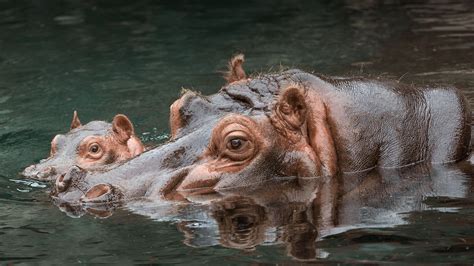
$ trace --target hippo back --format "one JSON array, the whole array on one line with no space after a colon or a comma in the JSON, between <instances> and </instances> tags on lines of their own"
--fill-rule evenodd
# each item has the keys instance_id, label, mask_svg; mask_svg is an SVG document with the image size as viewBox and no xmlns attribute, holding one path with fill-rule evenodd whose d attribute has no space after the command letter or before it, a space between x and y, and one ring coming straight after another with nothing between
<instances>
[{"instance_id":1,"label":"hippo back","mask_svg":"<svg viewBox=\"0 0 474 266\"><path fill-rule=\"evenodd\" d=\"M445 163L460 160L466 157L469 151L471 114L466 100L457 89L446 87L415 87L394 81L372 80L360 78L331 78L314 75L299 71L292 71L290 78L285 79L280 82L280 88L291 82L302 84L308 89L314 90L326 105L330 127L334 138L340 167L342 171L347 172L362 170L376 166L390 168L400 167L419 162Z\"/></svg>"}]
</instances>

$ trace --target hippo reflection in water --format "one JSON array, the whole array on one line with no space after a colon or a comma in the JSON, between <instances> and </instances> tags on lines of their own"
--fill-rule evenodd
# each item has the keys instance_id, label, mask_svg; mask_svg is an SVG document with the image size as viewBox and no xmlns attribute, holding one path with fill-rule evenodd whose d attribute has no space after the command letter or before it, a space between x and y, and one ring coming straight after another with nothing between
<instances>
[{"instance_id":1,"label":"hippo reflection in water","mask_svg":"<svg viewBox=\"0 0 474 266\"><path fill-rule=\"evenodd\" d=\"M299 260L308 260L327 256L329 252L320 247L325 245L321 242L329 236L334 239L344 239L344 243L373 243L375 238L380 242L425 242L417 236L411 237L397 234L398 230L385 232L374 230L363 232L368 228L392 227L413 222L412 215L426 216L428 221L440 219L440 212L446 211L445 206L455 207L470 204L474 186L471 178L474 173L474 166L466 161L458 165L440 166L431 166L423 164L396 169L376 169L363 173L342 175L351 181L352 186L348 186L337 191L338 199L333 212L321 212L321 204L325 204L311 189L322 184L298 178L288 180L279 184L267 182L257 189L249 192L244 190L223 193L222 198L209 201L207 209L207 220L202 220L202 216L184 218L179 216L178 229L184 233L185 244L194 247L220 245L228 248L252 250L261 245L283 245L288 255ZM153 216L153 212L147 209L148 213L138 212L147 216ZM466 246L472 245L472 240L467 240ZM202 221L200 226L195 226L196 221ZM131 206L131 211L137 211Z\"/></svg>"},{"instance_id":2,"label":"hippo reflection in water","mask_svg":"<svg viewBox=\"0 0 474 266\"><path fill-rule=\"evenodd\" d=\"M120 114L115 116L112 123L108 123L103 121L92 121L83 126L75 110L72 120L70 130L67 134L59 134L54 137L51 143L50 156L46 159L42 160L38 163L25 168L21 174L25 177L44 181L49 180L54 180L61 175L66 173L73 165L77 165L83 169L90 170L126 160L143 152L144 146L134 132L134 128L130 120L124 115Z\"/></svg>"},{"instance_id":3,"label":"hippo reflection in water","mask_svg":"<svg viewBox=\"0 0 474 266\"><path fill-rule=\"evenodd\" d=\"M229 248L250 251L261 245L280 245L285 247L288 255L298 260L309 260L328 255L328 251L324 249L324 242L330 235L332 239L344 239L343 243L351 243L378 242L425 242L420 235L412 237L397 233L396 225L416 223L417 216L422 216L438 224L446 219L457 219L458 216L439 213L454 208L472 205L474 167L471 160L455 164L441 165L418 164L396 169L375 169L340 176L347 182L334 191L336 202L331 212L322 212L322 206L329 203L316 191L320 188L331 184L322 178L288 177L268 179L258 184L244 189L228 190L222 193L188 195L189 204L174 204L168 201L161 202L142 200L128 201L125 206L133 212L156 220L176 223L178 228L184 235L184 243L189 246L198 247L220 245ZM97 217L109 217L116 205L101 205L70 207L60 206L67 214L76 217L88 213ZM373 228L395 227L394 230L384 231ZM467 239L463 244L467 247L472 244L472 240ZM469 228L469 219L460 222Z\"/></svg>"},{"instance_id":4,"label":"hippo reflection in water","mask_svg":"<svg viewBox=\"0 0 474 266\"><path fill-rule=\"evenodd\" d=\"M360 78L332 78L307 73L300 70L293 70L247 78L242 68L243 57L237 57L231 60L227 84L217 93L206 97L193 92L187 92L171 106L170 121L172 140L165 144L106 171L87 172L79 167L74 167L66 174L57 179L52 194L59 201L84 204L131 199L139 197L174 199L181 199L190 195L220 192L230 189L249 187L267 179L282 176L311 177L334 177L328 179L330 183L345 183L344 179L339 180L338 174L362 171L372 168L396 168L420 162L435 164L452 163L466 158L470 151L471 127L471 113L467 102L457 89L446 87L415 87L392 81L371 80ZM331 185L319 192L327 198L332 198ZM327 206L327 212L333 207Z\"/></svg>"}]
</instances>

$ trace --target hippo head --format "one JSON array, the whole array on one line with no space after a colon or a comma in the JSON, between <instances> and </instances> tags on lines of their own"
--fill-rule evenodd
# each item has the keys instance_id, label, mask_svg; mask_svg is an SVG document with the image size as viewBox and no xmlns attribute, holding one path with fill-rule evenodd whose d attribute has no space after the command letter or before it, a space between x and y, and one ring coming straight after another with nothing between
<instances>
[{"instance_id":1,"label":"hippo head","mask_svg":"<svg viewBox=\"0 0 474 266\"><path fill-rule=\"evenodd\" d=\"M74 112L73 118L69 132L65 134L59 134L54 137L51 143L50 157L28 167L22 173L24 177L46 181L47 180L54 180L62 174L64 174L71 166L76 165L84 169L92 169L128 159L137 155L144 151L144 147L139 138L135 136L134 128L131 122L125 115L119 114L114 117L112 124L101 121L92 121L83 126L78 117L77 112Z\"/></svg>"},{"instance_id":2,"label":"hippo head","mask_svg":"<svg viewBox=\"0 0 474 266\"><path fill-rule=\"evenodd\" d=\"M281 90L270 111L251 115L245 115L232 113L222 118L214 127L207 148L177 188L178 192L187 194L215 192L242 187L252 187L270 177L283 176L312 177L326 175L334 175L336 171L335 154L332 138L327 123L324 123L324 112L313 109L318 107L318 103L312 103L312 111L308 106L308 96L303 88L295 84Z\"/></svg>"}]
</instances>

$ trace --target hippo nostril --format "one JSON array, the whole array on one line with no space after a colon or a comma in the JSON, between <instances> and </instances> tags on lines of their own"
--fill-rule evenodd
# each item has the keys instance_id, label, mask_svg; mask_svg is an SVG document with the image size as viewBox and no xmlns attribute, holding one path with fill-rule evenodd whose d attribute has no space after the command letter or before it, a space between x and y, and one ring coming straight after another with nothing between
<instances>
[{"instance_id":1,"label":"hippo nostril","mask_svg":"<svg viewBox=\"0 0 474 266\"><path fill-rule=\"evenodd\" d=\"M56 180L56 184L55 182L57 192L63 192L69 187L71 178L67 178L65 177L69 174L63 174L58 178Z\"/></svg>"},{"instance_id":2,"label":"hippo nostril","mask_svg":"<svg viewBox=\"0 0 474 266\"><path fill-rule=\"evenodd\" d=\"M43 170L36 174L37 178L42 179L47 179L49 177L56 175L56 169L54 167L50 166L48 167L47 167Z\"/></svg>"},{"instance_id":3,"label":"hippo nostril","mask_svg":"<svg viewBox=\"0 0 474 266\"><path fill-rule=\"evenodd\" d=\"M92 188L85 194L85 198L90 199L94 199L102 196L108 193L110 193L111 189L110 186L109 186L105 184L101 184Z\"/></svg>"},{"instance_id":4,"label":"hippo nostril","mask_svg":"<svg viewBox=\"0 0 474 266\"><path fill-rule=\"evenodd\" d=\"M63 174L57 178L55 184L56 190L60 193L66 191L72 183L73 179L77 181L83 178L86 174L86 172L81 168L77 166L73 166L66 174Z\"/></svg>"},{"instance_id":5,"label":"hippo nostril","mask_svg":"<svg viewBox=\"0 0 474 266\"><path fill-rule=\"evenodd\" d=\"M60 182L63 182L64 180L64 178L66 174L62 174L57 180Z\"/></svg>"},{"instance_id":6,"label":"hippo nostril","mask_svg":"<svg viewBox=\"0 0 474 266\"><path fill-rule=\"evenodd\" d=\"M69 172L72 175L80 175L84 173L85 173L84 169L76 165L75 165L73 166L72 166Z\"/></svg>"},{"instance_id":7,"label":"hippo nostril","mask_svg":"<svg viewBox=\"0 0 474 266\"><path fill-rule=\"evenodd\" d=\"M123 197L123 195L119 189L109 184L102 184L95 185L95 186L91 188L82 196L80 200L83 204L98 203L109 203L116 202L120 201Z\"/></svg>"}]
</instances>

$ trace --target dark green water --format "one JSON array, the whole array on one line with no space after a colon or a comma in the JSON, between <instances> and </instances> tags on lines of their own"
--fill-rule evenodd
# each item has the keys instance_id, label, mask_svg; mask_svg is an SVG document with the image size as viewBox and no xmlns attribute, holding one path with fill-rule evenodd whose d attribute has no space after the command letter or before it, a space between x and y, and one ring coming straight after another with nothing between
<instances>
[{"instance_id":1,"label":"dark green water","mask_svg":"<svg viewBox=\"0 0 474 266\"><path fill-rule=\"evenodd\" d=\"M216 92L223 83L220 73L229 57L238 50L247 56L246 69L250 72L263 72L283 65L333 75L385 76L419 84L448 83L461 87L474 107L474 4L470 1L425 1L421 3L406 3L402 1L331 1L277 1L265 3L254 1L198 1L181 1L170 3L163 1L17 1L0 0L0 263L62 264L67 263L223 263L261 263L294 262L297 256L292 256L287 244L273 240L271 232L265 232L266 238L253 248L239 249L224 245L212 218L203 214L196 226L184 230L179 221L180 213L154 211L152 215L122 207L106 220L85 215L77 219L67 216L49 201L46 185L21 182L18 174L24 167L45 157L49 151L49 142L56 133L67 131L73 110L78 110L82 121L97 120L111 120L116 113L125 113L131 118L144 141L158 144L168 132L168 108L183 87L196 89L206 94ZM403 219L363 224L346 224L348 228L317 239L314 260L341 262L474 262L474 204L473 187L470 180L474 173L465 170L443 185L456 187L443 194L424 198L423 208L403 209Z\"/></svg>"}]
</instances>

